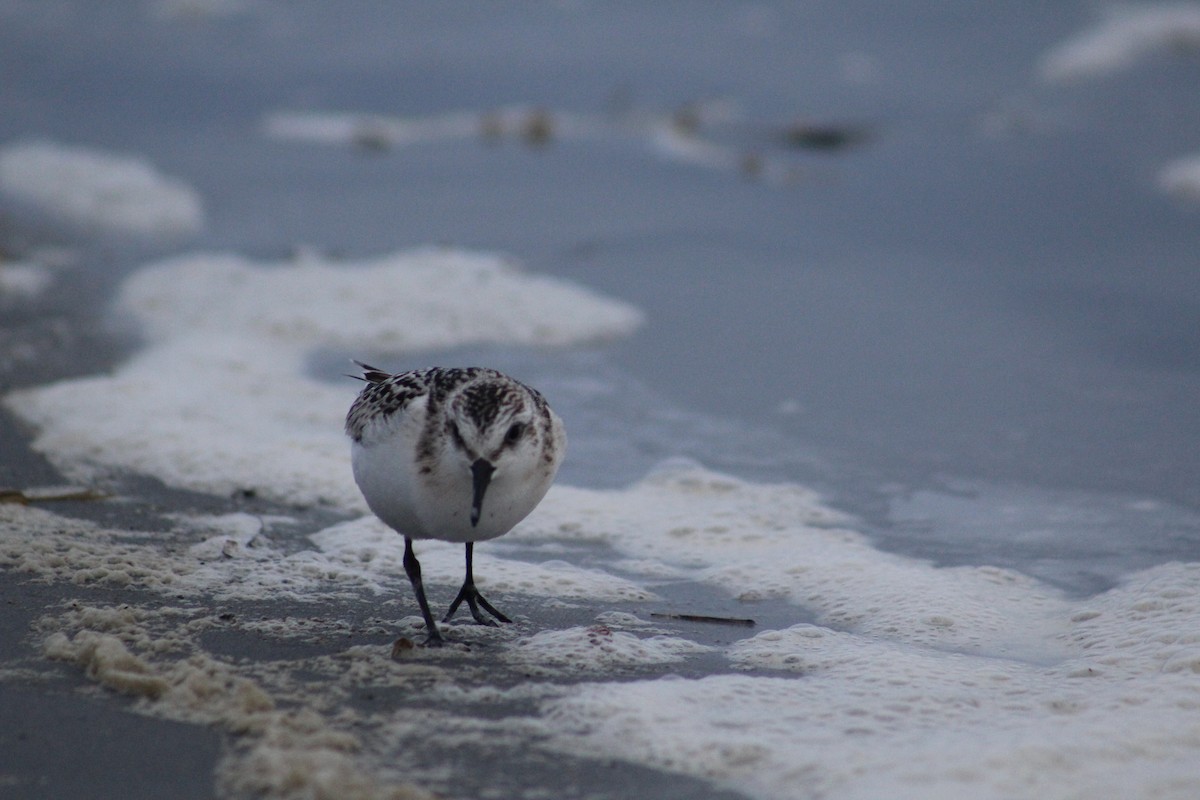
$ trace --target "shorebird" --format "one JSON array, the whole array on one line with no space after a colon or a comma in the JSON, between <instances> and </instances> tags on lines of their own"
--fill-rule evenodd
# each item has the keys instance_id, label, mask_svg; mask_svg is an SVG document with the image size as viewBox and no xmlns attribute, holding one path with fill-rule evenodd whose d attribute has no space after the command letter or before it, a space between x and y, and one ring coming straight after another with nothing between
<instances>
[{"instance_id":1,"label":"shorebird","mask_svg":"<svg viewBox=\"0 0 1200 800\"><path fill-rule=\"evenodd\" d=\"M422 582L420 564L413 550L413 539L434 539L465 543L466 579L442 621L447 622L464 601L477 622L487 625L512 621L480 595L473 578L473 543L503 536L534 509L549 489L566 449L566 437L562 423L539 392L491 368L434 368L392 374L356 361L366 384L349 410L344 428L351 439L353 474L372 512L405 538L404 567L417 599L428 633L425 645L437 646L445 642L432 616Z\"/></svg>"}]
</instances>

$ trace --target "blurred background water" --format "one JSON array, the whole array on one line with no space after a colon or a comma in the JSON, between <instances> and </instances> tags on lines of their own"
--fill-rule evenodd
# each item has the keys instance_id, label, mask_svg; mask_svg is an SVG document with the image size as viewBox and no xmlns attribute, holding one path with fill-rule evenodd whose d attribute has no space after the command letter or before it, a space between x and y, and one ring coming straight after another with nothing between
<instances>
[{"instance_id":1,"label":"blurred background water","mask_svg":"<svg viewBox=\"0 0 1200 800\"><path fill-rule=\"evenodd\" d=\"M948 563L1009 565L1078 592L1099 591L1130 570L1167 560L1200 559L1200 280L1200 208L1163 191L1156 179L1165 165L1200 148L1200 60L1194 47L1152 47L1123 69L1061 81L1046 79L1046 54L1104 18L1093 3L531 3L495 5L168 0L106 3L7 0L0 3L0 145L36 137L142 157L196 188L206 204L207 227L185 246L280 259L301 246L353 257L436 243L499 252L539 272L561 276L637 304L649 321L636 336L611 346L559 354L486 348L449 354L378 354L393 369L451 358L492 361L546 387L572 428L573 449L563 480L591 486L630 483L659 459L683 454L748 478L810 483L851 513L886 547ZM37 355L7 360L6 386L104 368L128 342L91 336L106 291L162 248L62 232L10 204L0 209L6 251L73 234L83 261L40 306L5 309L6 340ZM283 113L346 112L431 121L462 111L479 119L479 135L438 137L409 143L362 135L336 144L269 136L268 118ZM517 106L532 124L513 136L487 137L489 113ZM347 353L319 353L312 369L337 380ZM696 158L664 146L662 130L709 149ZM10 482L29 475L30 456L8 448Z\"/></svg>"}]
</instances>

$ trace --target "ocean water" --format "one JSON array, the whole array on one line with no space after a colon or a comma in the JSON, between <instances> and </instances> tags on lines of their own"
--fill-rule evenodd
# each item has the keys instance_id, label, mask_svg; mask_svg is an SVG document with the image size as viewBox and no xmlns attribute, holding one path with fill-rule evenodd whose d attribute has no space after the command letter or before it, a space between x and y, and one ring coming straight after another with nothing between
<instances>
[{"instance_id":1,"label":"ocean water","mask_svg":"<svg viewBox=\"0 0 1200 800\"><path fill-rule=\"evenodd\" d=\"M9 609L0 696L40 710L4 739L0 786L34 798L48 782L19 743L53 729L49 695L123 718L136 714L198 743L200 784L128 782L152 728L131 727L126 748L86 761L81 781L123 787L124 796L413 797L1194 797L1200 788L1200 413L1195 82L1200 74L1200 5L984 4L620 4L334 6L243 0L27 3L0 1L0 441L0 481L26 493L0 508L0 566ZM395 371L435 363L490 364L539 387L566 421L571 449L555 487L527 521L476 553L479 584L517 623L499 630L454 622L445 651L408 648L421 626L402 567L402 539L369 515L352 481L341 420L355 393L351 357ZM432 541L419 548L434 606L446 602L461 573L461 549Z\"/></svg>"}]
</instances>

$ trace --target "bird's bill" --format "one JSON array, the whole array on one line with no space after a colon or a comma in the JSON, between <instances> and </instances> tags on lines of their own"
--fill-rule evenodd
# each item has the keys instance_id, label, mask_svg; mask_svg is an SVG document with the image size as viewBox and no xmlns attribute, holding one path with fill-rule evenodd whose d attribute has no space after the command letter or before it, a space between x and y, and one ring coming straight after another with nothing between
<instances>
[{"instance_id":1,"label":"bird's bill","mask_svg":"<svg viewBox=\"0 0 1200 800\"><path fill-rule=\"evenodd\" d=\"M473 477L473 499L470 519L472 527L476 526L481 516L483 499L495 468L492 463L483 458L479 458L472 464L471 469Z\"/></svg>"}]
</instances>

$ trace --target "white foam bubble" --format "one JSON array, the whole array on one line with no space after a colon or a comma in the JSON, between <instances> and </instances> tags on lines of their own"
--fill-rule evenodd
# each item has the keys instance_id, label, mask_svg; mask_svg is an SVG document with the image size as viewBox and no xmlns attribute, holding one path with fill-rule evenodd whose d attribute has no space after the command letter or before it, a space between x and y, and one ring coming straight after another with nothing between
<instances>
[{"instance_id":1,"label":"white foam bubble","mask_svg":"<svg viewBox=\"0 0 1200 800\"><path fill-rule=\"evenodd\" d=\"M160 19L186 21L214 21L244 15L259 7L258 0L155 0L147 5L152 15Z\"/></svg>"},{"instance_id":2,"label":"white foam bubble","mask_svg":"<svg viewBox=\"0 0 1200 800\"><path fill-rule=\"evenodd\" d=\"M233 256L195 254L158 263L131 276L120 291L116 310L133 318L147 337L147 346L111 374L66 381L9 395L6 404L40 429L34 445L66 473L88 481L102 469L120 468L152 475L173 486L218 494L249 488L273 498L302 505L329 504L346 509L364 508L353 482L341 422L357 388L349 381L342 385L318 382L305 374L305 356L316 348L338 348L354 354L367 350L407 351L482 342L559 345L626 335L641 323L638 310L557 279L529 274L495 256L431 248L354 263L337 263L310 256L284 264L261 264Z\"/></svg>"},{"instance_id":3,"label":"white foam bubble","mask_svg":"<svg viewBox=\"0 0 1200 800\"><path fill-rule=\"evenodd\" d=\"M202 230L204 217L200 198L194 190L179 180L165 176L141 158L123 156L81 147L73 147L45 141L30 141L11 144L0 150L0 191L38 211L89 231L122 233L145 237L175 237L192 235Z\"/></svg>"},{"instance_id":4,"label":"white foam bubble","mask_svg":"<svg viewBox=\"0 0 1200 800\"><path fill-rule=\"evenodd\" d=\"M683 638L663 635L643 637L602 624L544 631L523 639L505 653L506 660L525 671L537 675L585 674L610 676L625 669L682 662L688 656L714 649Z\"/></svg>"},{"instance_id":5,"label":"white foam bubble","mask_svg":"<svg viewBox=\"0 0 1200 800\"><path fill-rule=\"evenodd\" d=\"M272 138L328 145L349 145L395 147L419 143L476 137L483 135L483 115L470 112L460 112L418 119L372 114L325 112L281 112L270 113L263 121L264 134Z\"/></svg>"},{"instance_id":6,"label":"white foam bubble","mask_svg":"<svg viewBox=\"0 0 1200 800\"><path fill-rule=\"evenodd\" d=\"M0 261L0 306L9 301L31 299L41 295L53 280L52 271L43 265L33 263Z\"/></svg>"},{"instance_id":7,"label":"white foam bubble","mask_svg":"<svg viewBox=\"0 0 1200 800\"><path fill-rule=\"evenodd\" d=\"M1165 5L1113 6L1101 21L1052 48L1041 59L1039 70L1044 81L1064 82L1109 74L1127 68L1151 52L1200 48L1200 3L1181 3Z\"/></svg>"},{"instance_id":8,"label":"white foam bubble","mask_svg":"<svg viewBox=\"0 0 1200 800\"><path fill-rule=\"evenodd\" d=\"M1189 156L1181 157L1166 164L1160 171L1157 178L1157 184L1162 191L1182 201L1200 202L1200 153Z\"/></svg>"}]
</instances>

